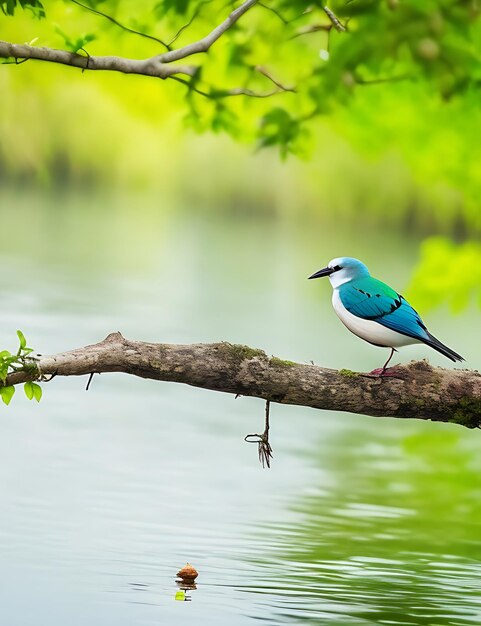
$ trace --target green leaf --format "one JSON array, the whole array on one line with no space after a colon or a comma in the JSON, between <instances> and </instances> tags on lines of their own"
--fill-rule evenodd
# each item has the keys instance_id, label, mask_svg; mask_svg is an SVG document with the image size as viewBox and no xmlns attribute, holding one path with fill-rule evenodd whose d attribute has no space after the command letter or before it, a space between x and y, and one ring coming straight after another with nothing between
<instances>
[{"instance_id":1,"label":"green leaf","mask_svg":"<svg viewBox=\"0 0 481 626\"><path fill-rule=\"evenodd\" d=\"M247 63L248 56L252 53L252 46L250 41L246 41L244 42L232 42L229 52L228 61L228 65L233 66L239 66L241 67Z\"/></svg>"},{"instance_id":2,"label":"green leaf","mask_svg":"<svg viewBox=\"0 0 481 626\"><path fill-rule=\"evenodd\" d=\"M15 387L13 386L8 386L4 387L0 387L0 394L4 403L8 406L15 392Z\"/></svg>"},{"instance_id":3,"label":"green leaf","mask_svg":"<svg viewBox=\"0 0 481 626\"><path fill-rule=\"evenodd\" d=\"M467 242L457 245L447 238L437 237L432 237L423 242L421 250L421 258L406 296L419 306L425 310L438 306L444 302L448 302L453 312L457 312L467 307L473 297L481 296L481 245L477 242ZM441 273L438 268L444 268Z\"/></svg>"},{"instance_id":4,"label":"green leaf","mask_svg":"<svg viewBox=\"0 0 481 626\"><path fill-rule=\"evenodd\" d=\"M222 103L217 103L211 122L212 129L216 134L223 131L235 136L236 132L236 128L237 116Z\"/></svg>"},{"instance_id":5,"label":"green leaf","mask_svg":"<svg viewBox=\"0 0 481 626\"><path fill-rule=\"evenodd\" d=\"M164 18L167 13L171 11L179 15L184 15L187 11L190 4L190 0L161 0L155 5L154 10L159 18Z\"/></svg>"},{"instance_id":6,"label":"green leaf","mask_svg":"<svg viewBox=\"0 0 481 626\"><path fill-rule=\"evenodd\" d=\"M20 347L23 349L25 348L27 344L26 339L22 331L18 330L17 331L17 335L19 339L20 343Z\"/></svg>"},{"instance_id":7,"label":"green leaf","mask_svg":"<svg viewBox=\"0 0 481 626\"><path fill-rule=\"evenodd\" d=\"M29 381L24 384L24 389L26 397L30 400L35 399L39 403L42 396L42 388L37 384L33 382Z\"/></svg>"},{"instance_id":8,"label":"green leaf","mask_svg":"<svg viewBox=\"0 0 481 626\"><path fill-rule=\"evenodd\" d=\"M93 33L89 33L77 38L77 40L73 42L70 42L69 46L72 52L76 53L86 45L97 38Z\"/></svg>"},{"instance_id":9,"label":"green leaf","mask_svg":"<svg viewBox=\"0 0 481 626\"><path fill-rule=\"evenodd\" d=\"M36 18L40 19L45 17L45 12L43 4L38 0L20 0L20 4L24 10L29 9Z\"/></svg>"},{"instance_id":10,"label":"green leaf","mask_svg":"<svg viewBox=\"0 0 481 626\"><path fill-rule=\"evenodd\" d=\"M39 402L40 402L42 395L42 390L41 386L35 383L32 383L33 393L34 397L38 403Z\"/></svg>"},{"instance_id":11,"label":"green leaf","mask_svg":"<svg viewBox=\"0 0 481 626\"><path fill-rule=\"evenodd\" d=\"M289 152L296 152L296 142L302 134L302 130L299 122L286 110L280 107L275 107L266 113L262 119L258 134L260 147L267 147L277 145L280 147L281 158L285 158Z\"/></svg>"},{"instance_id":12,"label":"green leaf","mask_svg":"<svg viewBox=\"0 0 481 626\"><path fill-rule=\"evenodd\" d=\"M54 28L55 32L63 39L65 47L69 49L72 52L75 47L75 45L67 34L57 25L55 25Z\"/></svg>"},{"instance_id":13,"label":"green leaf","mask_svg":"<svg viewBox=\"0 0 481 626\"><path fill-rule=\"evenodd\" d=\"M8 350L4 350L0 352L0 360L4 359L6 357L10 357L12 356L10 352Z\"/></svg>"},{"instance_id":14,"label":"green leaf","mask_svg":"<svg viewBox=\"0 0 481 626\"><path fill-rule=\"evenodd\" d=\"M33 383L31 382L26 382L24 385L24 389L26 397L30 400L32 400L34 396Z\"/></svg>"},{"instance_id":15,"label":"green leaf","mask_svg":"<svg viewBox=\"0 0 481 626\"><path fill-rule=\"evenodd\" d=\"M19 0L19 2L16 0L0 0L0 8L5 15L13 16L16 8L20 5L23 10L30 10L36 18L40 19L45 17L45 11L42 3L38 0Z\"/></svg>"}]
</instances>

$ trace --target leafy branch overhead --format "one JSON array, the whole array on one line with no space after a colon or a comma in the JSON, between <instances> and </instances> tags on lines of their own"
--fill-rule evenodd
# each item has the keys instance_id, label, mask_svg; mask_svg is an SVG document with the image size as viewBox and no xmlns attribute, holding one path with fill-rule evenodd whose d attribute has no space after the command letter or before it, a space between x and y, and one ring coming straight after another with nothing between
<instances>
[{"instance_id":1,"label":"leafy branch overhead","mask_svg":"<svg viewBox=\"0 0 481 626\"><path fill-rule=\"evenodd\" d=\"M479 34L480 3L446 0L442 2L410 0L334 0L329 5L298 0L246 0L233 6L219 0L160 0L134 4L124 0L0 0L2 19L20 21L31 45L18 41L0 41L0 57L9 65L36 59L75 67L84 71L109 70L177 81L187 90L188 122L197 129L238 134L248 120L257 119L256 134L261 146L278 145L283 153L300 151L310 121L336 104L347 102L361 89L383 82L424 81L428 90L447 99L478 90L481 41ZM60 23L50 23L50 15L54 15ZM30 27L25 27L25 18L30 15ZM275 105L268 103L272 96L278 98ZM128 49L129 56L117 53Z\"/></svg>"}]
</instances>

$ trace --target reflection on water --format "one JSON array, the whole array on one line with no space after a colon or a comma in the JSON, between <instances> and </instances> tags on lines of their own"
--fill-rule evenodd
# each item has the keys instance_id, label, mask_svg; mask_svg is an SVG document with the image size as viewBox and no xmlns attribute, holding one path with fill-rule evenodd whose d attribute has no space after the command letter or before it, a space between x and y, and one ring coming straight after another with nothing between
<instances>
[{"instance_id":1,"label":"reflection on water","mask_svg":"<svg viewBox=\"0 0 481 626\"><path fill-rule=\"evenodd\" d=\"M479 623L481 618L481 599L479 592L481 577L481 500L481 465L475 441L470 443L455 431L421 427L417 433L407 434L394 426L389 433L375 433L372 428L353 429L325 446L318 462L329 469L335 482L311 491L296 502L296 509L302 516L295 525L275 525L265 532L275 532L278 544L266 562L262 588L268 596L267 602L278 619L317 623L321 618L335 624L456 624ZM258 585L248 586L244 590L259 593Z\"/></svg>"},{"instance_id":2,"label":"reflection on water","mask_svg":"<svg viewBox=\"0 0 481 626\"><path fill-rule=\"evenodd\" d=\"M244 444L242 437L263 427L264 402L116 375L101 375L85 394L86 380L56 380L45 386L43 401L35 407L18 393L9 409L0 407L0 615L7 626L182 624L313 623L348 624L479 624L481 477L479 434L452 426L367 418L272 405L270 438L275 454L271 470L261 470L254 447ZM347 335L331 310L329 285L314 286L305 279L322 262L344 253L362 257L395 284L405 284L416 256L417 242L380 233L339 232L333 224L308 224L199 217L199 212L170 212L144 199L56 198L5 193L0 199L4 237L1 252L2 273L1 346L11 347L19 327L38 351L46 353L95 342L115 329L132 338L177 342L228 340L261 347L278 356L337 367L373 369L381 353ZM468 314L454 325L439 313L428 318L436 332L468 358L469 367L480 366L470 329L477 326ZM178 589L174 573L189 560L200 572L196 591ZM401 359L427 355L420 346L402 352ZM178 591L188 592L192 602L175 602ZM446 364L440 355L430 354L431 361Z\"/></svg>"}]
</instances>

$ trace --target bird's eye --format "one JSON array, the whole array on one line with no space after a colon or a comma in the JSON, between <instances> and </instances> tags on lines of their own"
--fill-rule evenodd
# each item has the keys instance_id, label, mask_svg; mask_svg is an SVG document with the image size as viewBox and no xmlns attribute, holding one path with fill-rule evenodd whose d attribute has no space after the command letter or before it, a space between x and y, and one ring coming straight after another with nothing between
<instances>
[{"instance_id":1,"label":"bird's eye","mask_svg":"<svg viewBox=\"0 0 481 626\"><path fill-rule=\"evenodd\" d=\"M334 272L335 271L338 271L342 269L340 265L337 265L332 268Z\"/></svg>"}]
</instances>

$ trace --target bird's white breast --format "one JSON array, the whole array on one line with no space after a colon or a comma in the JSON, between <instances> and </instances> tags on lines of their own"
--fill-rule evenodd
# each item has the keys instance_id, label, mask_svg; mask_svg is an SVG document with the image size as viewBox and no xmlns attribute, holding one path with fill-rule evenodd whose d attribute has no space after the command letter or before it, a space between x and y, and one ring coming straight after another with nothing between
<instances>
[{"instance_id":1,"label":"bird's white breast","mask_svg":"<svg viewBox=\"0 0 481 626\"><path fill-rule=\"evenodd\" d=\"M333 306L336 313L344 325L353 333L359 337L375 345L394 348L412 344L419 343L419 341L387 328L372 320L366 320L356 316L348 311L342 303L338 289L334 289L332 299Z\"/></svg>"}]
</instances>

